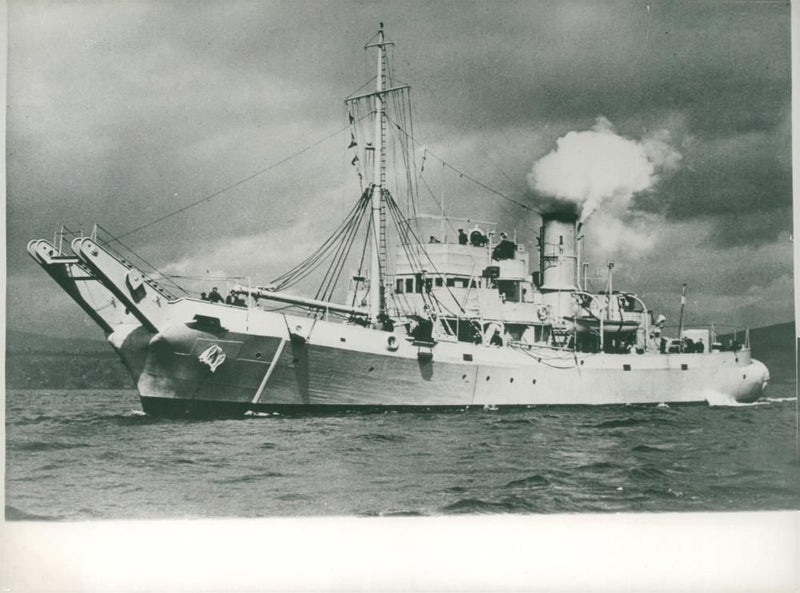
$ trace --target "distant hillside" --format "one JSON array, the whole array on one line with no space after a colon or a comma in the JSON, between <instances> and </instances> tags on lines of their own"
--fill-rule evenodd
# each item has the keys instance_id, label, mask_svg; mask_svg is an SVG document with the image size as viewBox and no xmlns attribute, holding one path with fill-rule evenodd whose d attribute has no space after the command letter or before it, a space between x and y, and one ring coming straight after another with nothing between
<instances>
[{"instance_id":1,"label":"distant hillside","mask_svg":"<svg viewBox=\"0 0 800 593\"><path fill-rule=\"evenodd\" d=\"M796 355L795 350L795 325L792 321L788 322L750 330L750 339L753 357L765 363L769 369L773 382L795 382ZM724 343L734 336L730 334L719 337L720 341ZM738 336L739 341L744 340L741 332Z\"/></svg>"},{"instance_id":2,"label":"distant hillside","mask_svg":"<svg viewBox=\"0 0 800 593\"><path fill-rule=\"evenodd\" d=\"M98 333L98 339L59 337L54 337L14 330L6 330L6 352L17 354L34 352L38 353L65 354L88 354L103 353L112 351L107 342Z\"/></svg>"},{"instance_id":3,"label":"distant hillside","mask_svg":"<svg viewBox=\"0 0 800 593\"><path fill-rule=\"evenodd\" d=\"M59 389L104 388L113 389L134 387L132 379L120 360L109 344L102 340L59 338L24 332L9 330L6 334L6 387L14 389Z\"/></svg>"}]
</instances>

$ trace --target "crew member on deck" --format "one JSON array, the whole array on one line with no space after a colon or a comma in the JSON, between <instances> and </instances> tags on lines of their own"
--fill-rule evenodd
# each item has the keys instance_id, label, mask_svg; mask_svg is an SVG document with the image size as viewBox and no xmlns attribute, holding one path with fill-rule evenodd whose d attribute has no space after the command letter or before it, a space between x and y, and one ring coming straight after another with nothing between
<instances>
[{"instance_id":1,"label":"crew member on deck","mask_svg":"<svg viewBox=\"0 0 800 593\"><path fill-rule=\"evenodd\" d=\"M208 296L208 300L214 303L219 302L221 303L225 301L219 292L217 287L213 287L209 295Z\"/></svg>"},{"instance_id":2,"label":"crew member on deck","mask_svg":"<svg viewBox=\"0 0 800 593\"><path fill-rule=\"evenodd\" d=\"M468 243L468 238L466 234L463 229L458 229L458 233L459 233L458 239L459 245L467 245Z\"/></svg>"},{"instance_id":3,"label":"crew member on deck","mask_svg":"<svg viewBox=\"0 0 800 593\"><path fill-rule=\"evenodd\" d=\"M506 233L503 232L500 234L501 240L494 248L492 252L492 259L496 260L513 259L516 251L516 244L508 239Z\"/></svg>"},{"instance_id":4,"label":"crew member on deck","mask_svg":"<svg viewBox=\"0 0 800 593\"><path fill-rule=\"evenodd\" d=\"M234 305L236 299L233 291L231 290L225 299L225 303L229 305Z\"/></svg>"},{"instance_id":5,"label":"crew member on deck","mask_svg":"<svg viewBox=\"0 0 800 593\"><path fill-rule=\"evenodd\" d=\"M665 344L666 340L662 341L662 337L663 329L666 322L666 318L663 314L659 315L654 325L651 329L650 337L652 341L654 346L657 346L664 354Z\"/></svg>"},{"instance_id":6,"label":"crew member on deck","mask_svg":"<svg viewBox=\"0 0 800 593\"><path fill-rule=\"evenodd\" d=\"M488 241L488 239L484 233L476 226L476 227L472 229L469 235L470 244L475 247L481 247L485 246Z\"/></svg>"}]
</instances>

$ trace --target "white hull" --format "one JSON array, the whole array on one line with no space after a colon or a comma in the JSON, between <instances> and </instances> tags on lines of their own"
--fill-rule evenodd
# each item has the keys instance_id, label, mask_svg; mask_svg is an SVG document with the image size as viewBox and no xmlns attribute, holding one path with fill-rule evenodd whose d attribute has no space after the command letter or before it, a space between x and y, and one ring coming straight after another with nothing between
<instances>
[{"instance_id":1,"label":"white hull","mask_svg":"<svg viewBox=\"0 0 800 593\"><path fill-rule=\"evenodd\" d=\"M72 244L81 265L80 277L69 271L76 263L38 258L39 262L84 309L91 310L135 379L145 410L160 413L206 412L241 413L262 408L308 406L366 407L505 406L641 404L706 401L723 397L743 403L760 397L770 376L764 364L751 359L749 350L695 354L593 354L537 347L497 347L439 340L435 345L420 345L407 336L369 328L185 298L169 302L147 283L132 298L127 272L131 268L85 238ZM82 296L89 285L107 296L97 308ZM208 348L225 355L210 365Z\"/></svg>"},{"instance_id":2,"label":"white hull","mask_svg":"<svg viewBox=\"0 0 800 593\"><path fill-rule=\"evenodd\" d=\"M752 401L762 394L767 370L760 362L751 360L749 351L702 354L638 355L588 354L535 349L500 348L462 343L439 342L434 347L418 346L405 337L397 336L397 350L390 351L388 332L261 311L252 311L182 299L174 304L175 321L152 339L138 386L142 398L156 398L235 402L259 406L293 405L338 406L486 406L645 404L667 402L701 402L724 395L739 401ZM186 325L197 314L218 318L226 332L215 335ZM203 351L215 343L226 352L226 360L213 372L198 360Z\"/></svg>"}]
</instances>

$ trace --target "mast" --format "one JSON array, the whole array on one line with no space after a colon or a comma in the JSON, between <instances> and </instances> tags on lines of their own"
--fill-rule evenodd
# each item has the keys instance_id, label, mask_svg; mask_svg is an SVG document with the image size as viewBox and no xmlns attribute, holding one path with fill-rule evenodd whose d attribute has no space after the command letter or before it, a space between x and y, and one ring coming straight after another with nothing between
<instances>
[{"instance_id":1,"label":"mast","mask_svg":"<svg viewBox=\"0 0 800 593\"><path fill-rule=\"evenodd\" d=\"M384 96L385 58L385 46L383 24L381 21L376 42L368 44L364 48L377 47L378 53L375 101L375 133L374 144L375 152L373 178L371 197L372 231L373 240L371 250L369 316L373 327L377 327L379 318L384 310L384 287L383 272L385 229L382 213L385 178L385 148L384 144L385 132L384 126L385 114Z\"/></svg>"}]
</instances>

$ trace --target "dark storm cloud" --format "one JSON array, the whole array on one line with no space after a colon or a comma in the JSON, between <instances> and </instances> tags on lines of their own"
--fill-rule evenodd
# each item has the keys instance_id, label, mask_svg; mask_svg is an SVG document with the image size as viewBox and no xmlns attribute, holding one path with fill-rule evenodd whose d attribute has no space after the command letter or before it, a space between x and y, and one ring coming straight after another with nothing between
<instances>
[{"instance_id":1,"label":"dark storm cloud","mask_svg":"<svg viewBox=\"0 0 800 593\"><path fill-rule=\"evenodd\" d=\"M33 5L18 3L11 6L11 27L9 87L9 218L25 223L9 227L9 242L18 245L31 233L49 233L63 221L75 227L97 220L117 232L130 229L134 220L151 219L194 198L213 192L299 147L288 144L292 137L313 138L313 126L327 126L330 113L319 109L317 95L302 92L304 81L298 59L292 59L288 29L272 21L270 5L209 5L198 11L187 5ZM231 218L248 211L258 196L252 187L238 209L233 210ZM11 249L12 264L25 257L20 249ZM230 234L243 227L230 222L222 231ZM314 67L313 55L304 61L307 69ZM297 127L286 123L299 112ZM324 81L315 90L327 97ZM172 234L178 239L184 234L179 226Z\"/></svg>"},{"instance_id":2,"label":"dark storm cloud","mask_svg":"<svg viewBox=\"0 0 800 593\"><path fill-rule=\"evenodd\" d=\"M792 176L789 125L784 123L766 132L753 132L707 140L692 138L681 147L684 159L689 166L682 168L663 180L658 192L639 196L638 207L644 210L661 212L672 220L699 219L707 221L715 229L714 238L724 245L757 243L775 240L779 233L791 231L791 190Z\"/></svg>"},{"instance_id":3,"label":"dark storm cloud","mask_svg":"<svg viewBox=\"0 0 800 593\"><path fill-rule=\"evenodd\" d=\"M8 289L16 291L13 276L41 275L29 261L23 245L32 237L49 236L62 222L86 228L96 220L116 232L124 232L228 186L322 138L344 124L342 99L374 75L373 56L362 48L382 20L396 45L393 65L398 78L413 85L417 140L511 198L535 205L524 180L535 161L554 149L556 140L570 131L590 130L599 115L608 118L620 135L637 140L664 129L683 158L680 167L632 202L632 215L661 215L663 226L701 222L705 241L728 246L770 243L790 221L789 10L787 3L707 2L238 2L36 3L17 0L9 5L8 132ZM331 230L334 216L351 197L351 172L341 154L347 139L333 138L317 148L202 205L129 237L127 242L157 264L179 268L199 253L229 273L267 274L292 262L266 258L291 240L300 258L303 246ZM455 175L435 177L432 165L425 173L437 196L447 183L449 214L491 220L534 240L539 218ZM426 212L436 212L435 201L423 190ZM233 246L262 259L236 258ZM38 283L19 283L20 294Z\"/></svg>"},{"instance_id":4,"label":"dark storm cloud","mask_svg":"<svg viewBox=\"0 0 800 593\"><path fill-rule=\"evenodd\" d=\"M774 126L788 104L789 72L789 9L781 3L737 3L733 5L707 2L661 3L627 2L502 4L507 10L473 13L465 9L447 21L447 51L429 65L431 81L439 80L441 88L455 88L442 112L464 119L479 115L479 122L497 126L509 121L589 120L601 113L613 121L677 110L686 111L693 129L717 132ZM430 50L427 46L412 48L417 54Z\"/></svg>"},{"instance_id":5,"label":"dark storm cloud","mask_svg":"<svg viewBox=\"0 0 800 593\"><path fill-rule=\"evenodd\" d=\"M448 102L432 105L439 118L454 127L496 128L511 124L553 128L557 136L571 130L588 129L599 114L611 120L622 135L636 137L663 126L672 133L677 144L689 137L692 143L677 147L685 156L682 170L664 180L657 193L640 197L636 204L649 211L656 209L675 221L696 217L713 224L718 240L726 244L771 240L790 226L791 191L790 136L787 123L790 95L788 6L781 3L621 3L512 4L507 12L480 15L483 26L467 35L469 12L449 21L454 27L448 39L449 57L431 66L434 76L425 82L459 90L448 95ZM755 202L759 204L760 221L746 219ZM711 221L709 214L725 217ZM677 118L680 127L669 126Z\"/></svg>"}]
</instances>

